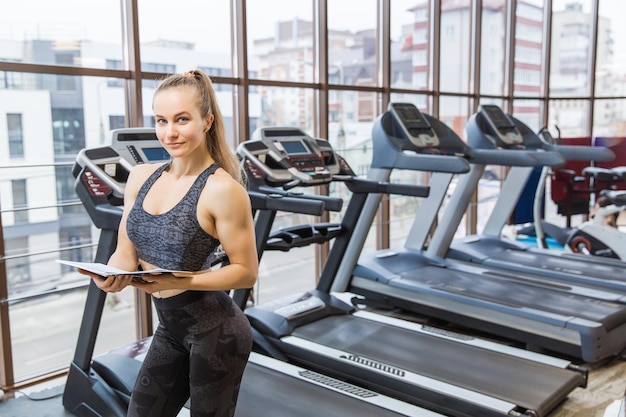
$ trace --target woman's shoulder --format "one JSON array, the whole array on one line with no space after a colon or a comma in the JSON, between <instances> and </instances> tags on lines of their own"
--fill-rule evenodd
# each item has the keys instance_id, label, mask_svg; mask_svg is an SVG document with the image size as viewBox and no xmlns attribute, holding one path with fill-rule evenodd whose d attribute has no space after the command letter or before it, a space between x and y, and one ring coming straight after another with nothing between
<instances>
[{"instance_id":1,"label":"woman's shoulder","mask_svg":"<svg viewBox=\"0 0 626 417\"><path fill-rule=\"evenodd\" d=\"M227 171L222 168L217 168L214 173L207 178L207 184L209 189L218 192L242 192L246 193L246 191L242 184L233 178Z\"/></svg>"},{"instance_id":2,"label":"woman's shoulder","mask_svg":"<svg viewBox=\"0 0 626 417\"><path fill-rule=\"evenodd\" d=\"M205 199L213 203L218 202L221 204L228 204L229 202L240 203L242 199L248 199L248 195L246 190L243 185L234 179L228 172L221 168L218 168L213 174L208 177L207 182L202 194ZM227 196L230 198L220 198L216 199L215 196Z\"/></svg>"},{"instance_id":3,"label":"woman's shoulder","mask_svg":"<svg viewBox=\"0 0 626 417\"><path fill-rule=\"evenodd\" d=\"M168 162L164 163L147 163L135 165L131 170L128 178L126 187L128 188L137 189L158 169L162 166Z\"/></svg>"},{"instance_id":4,"label":"woman's shoulder","mask_svg":"<svg viewBox=\"0 0 626 417\"><path fill-rule=\"evenodd\" d=\"M160 162L158 163L145 163L136 165L131 169L129 177L129 181L132 179L146 179L159 168L168 163L169 162Z\"/></svg>"}]
</instances>

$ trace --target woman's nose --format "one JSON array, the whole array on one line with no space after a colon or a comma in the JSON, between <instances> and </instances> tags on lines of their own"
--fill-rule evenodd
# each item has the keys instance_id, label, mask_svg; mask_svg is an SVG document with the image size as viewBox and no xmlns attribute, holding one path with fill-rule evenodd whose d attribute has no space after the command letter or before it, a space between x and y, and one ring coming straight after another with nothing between
<instances>
[{"instance_id":1,"label":"woman's nose","mask_svg":"<svg viewBox=\"0 0 626 417\"><path fill-rule=\"evenodd\" d=\"M169 137L176 137L178 134L177 128L176 128L175 124L169 124L166 129L166 135Z\"/></svg>"}]
</instances>

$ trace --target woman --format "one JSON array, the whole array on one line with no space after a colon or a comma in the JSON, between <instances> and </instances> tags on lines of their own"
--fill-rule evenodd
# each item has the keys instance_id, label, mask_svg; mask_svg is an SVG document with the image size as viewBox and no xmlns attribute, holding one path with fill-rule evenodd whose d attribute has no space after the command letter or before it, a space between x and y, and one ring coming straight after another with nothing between
<instances>
[{"instance_id":1,"label":"woman","mask_svg":"<svg viewBox=\"0 0 626 417\"><path fill-rule=\"evenodd\" d=\"M119 229L117 247L107 264L127 271L160 268L176 271L191 271L150 275L146 282L134 280L132 275L116 275L103 279L84 271L93 278L100 289L117 293L129 285L152 294L160 321L132 393L128 413L132 417L176 416L189 397L192 416L233 416L241 379L252 345L251 330L247 319L227 294L226 290L252 287L257 277L258 265L250 200L242 182L238 161L226 142L224 125L209 76L197 70L166 78L156 90L153 99L157 137L172 158L168 163L137 165L131 172L125 190L124 210ZM210 259L220 244L230 263L218 269L210 270Z\"/></svg>"}]
</instances>

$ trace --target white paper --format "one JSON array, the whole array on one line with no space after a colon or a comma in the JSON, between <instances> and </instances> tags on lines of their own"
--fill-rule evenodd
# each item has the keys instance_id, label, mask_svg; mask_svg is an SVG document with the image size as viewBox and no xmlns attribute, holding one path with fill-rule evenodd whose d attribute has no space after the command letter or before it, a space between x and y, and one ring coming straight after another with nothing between
<instances>
[{"instance_id":1,"label":"white paper","mask_svg":"<svg viewBox=\"0 0 626 417\"><path fill-rule=\"evenodd\" d=\"M156 269L147 270L127 271L112 267L102 263L78 262L63 260L57 260L57 262L63 264L82 269L96 274L105 277L112 275L144 275L149 274L172 273L184 273L184 271L169 270L160 268Z\"/></svg>"}]
</instances>

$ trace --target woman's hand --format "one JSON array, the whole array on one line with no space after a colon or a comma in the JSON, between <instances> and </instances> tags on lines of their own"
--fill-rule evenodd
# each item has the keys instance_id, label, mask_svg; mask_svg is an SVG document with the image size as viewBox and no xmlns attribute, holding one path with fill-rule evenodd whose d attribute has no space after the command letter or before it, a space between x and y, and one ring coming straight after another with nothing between
<instances>
[{"instance_id":1,"label":"woman's hand","mask_svg":"<svg viewBox=\"0 0 626 417\"><path fill-rule=\"evenodd\" d=\"M185 287L182 281L189 275L187 274L181 274L175 275L171 273L161 273L159 274L151 274L141 275L142 280L134 280L131 285L149 294L165 290L180 289L184 289Z\"/></svg>"},{"instance_id":2,"label":"woman's hand","mask_svg":"<svg viewBox=\"0 0 626 417\"><path fill-rule=\"evenodd\" d=\"M97 287L103 291L113 293L121 291L129 285L130 285L133 280L133 275L111 275L107 277L103 277L101 276L82 269L78 269L79 273L86 275L92 278Z\"/></svg>"}]
</instances>

